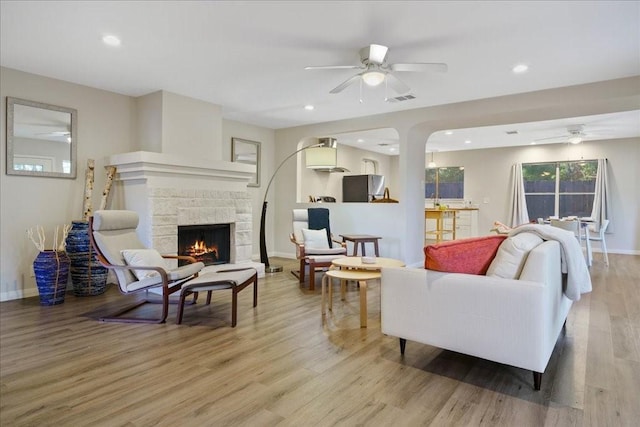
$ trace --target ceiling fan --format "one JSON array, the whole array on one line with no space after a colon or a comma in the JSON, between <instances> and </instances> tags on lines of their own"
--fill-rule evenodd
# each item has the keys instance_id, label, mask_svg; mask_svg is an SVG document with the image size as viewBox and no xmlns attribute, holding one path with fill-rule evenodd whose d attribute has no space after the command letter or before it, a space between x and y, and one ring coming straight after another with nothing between
<instances>
[{"instance_id":1,"label":"ceiling fan","mask_svg":"<svg viewBox=\"0 0 640 427\"><path fill-rule=\"evenodd\" d=\"M576 125L572 125L567 127L567 134L544 138L539 139L535 139L533 142L547 141L552 140L558 140L558 142L567 142L573 144L578 144L582 142L585 138L590 137L595 135L585 133L584 129L585 125L581 124Z\"/></svg>"},{"instance_id":2,"label":"ceiling fan","mask_svg":"<svg viewBox=\"0 0 640 427\"><path fill-rule=\"evenodd\" d=\"M388 85L399 94L403 94L410 91L410 87L396 77L393 72L426 72L431 71L446 72L448 67L445 63L398 63L390 64L386 62L386 58L388 51L388 47L376 44L372 44L359 50L361 65L316 66L311 66L305 67L305 70L342 69L358 69L362 71L348 79L330 91L333 95L338 93L359 80L370 86L377 86L386 81Z\"/></svg>"}]
</instances>

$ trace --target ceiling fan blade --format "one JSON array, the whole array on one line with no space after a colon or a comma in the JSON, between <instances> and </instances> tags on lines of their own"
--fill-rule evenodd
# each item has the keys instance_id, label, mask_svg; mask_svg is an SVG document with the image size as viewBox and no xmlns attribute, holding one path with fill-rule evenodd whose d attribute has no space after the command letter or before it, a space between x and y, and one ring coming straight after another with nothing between
<instances>
[{"instance_id":1,"label":"ceiling fan blade","mask_svg":"<svg viewBox=\"0 0 640 427\"><path fill-rule=\"evenodd\" d=\"M333 69L361 69L365 68L363 66L353 65L344 65L342 66L339 65L335 66L308 66L303 69L308 70L314 70Z\"/></svg>"},{"instance_id":2,"label":"ceiling fan blade","mask_svg":"<svg viewBox=\"0 0 640 427\"><path fill-rule=\"evenodd\" d=\"M348 79L330 91L331 94L336 94L340 92L350 85L354 83L361 78L361 73L353 76Z\"/></svg>"},{"instance_id":3,"label":"ceiling fan blade","mask_svg":"<svg viewBox=\"0 0 640 427\"><path fill-rule=\"evenodd\" d=\"M382 45L372 44L368 47L368 57L369 63L380 64L384 62L386 55L388 51L388 47Z\"/></svg>"},{"instance_id":4,"label":"ceiling fan blade","mask_svg":"<svg viewBox=\"0 0 640 427\"><path fill-rule=\"evenodd\" d=\"M569 135L561 135L543 138L535 139L534 138L533 142L545 141L552 140L561 140L570 138L573 135L567 134Z\"/></svg>"},{"instance_id":5,"label":"ceiling fan blade","mask_svg":"<svg viewBox=\"0 0 640 427\"><path fill-rule=\"evenodd\" d=\"M393 90L399 94L403 94L410 91L410 87L393 75L389 73L386 74L387 83Z\"/></svg>"},{"instance_id":6,"label":"ceiling fan blade","mask_svg":"<svg viewBox=\"0 0 640 427\"><path fill-rule=\"evenodd\" d=\"M395 64L390 64L389 69L393 71L408 72L446 72L448 69L448 65L444 63L397 63Z\"/></svg>"}]
</instances>

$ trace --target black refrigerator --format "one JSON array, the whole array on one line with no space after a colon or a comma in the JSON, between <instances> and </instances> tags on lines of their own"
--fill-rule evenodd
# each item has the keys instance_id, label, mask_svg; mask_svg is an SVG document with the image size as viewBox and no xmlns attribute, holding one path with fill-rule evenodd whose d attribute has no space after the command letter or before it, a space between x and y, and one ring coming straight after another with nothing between
<instances>
[{"instance_id":1,"label":"black refrigerator","mask_svg":"<svg viewBox=\"0 0 640 427\"><path fill-rule=\"evenodd\" d=\"M344 176L342 182L342 194L343 202L370 202L374 196L377 197L382 197L384 192L385 184L383 175L352 175L348 176Z\"/></svg>"}]
</instances>

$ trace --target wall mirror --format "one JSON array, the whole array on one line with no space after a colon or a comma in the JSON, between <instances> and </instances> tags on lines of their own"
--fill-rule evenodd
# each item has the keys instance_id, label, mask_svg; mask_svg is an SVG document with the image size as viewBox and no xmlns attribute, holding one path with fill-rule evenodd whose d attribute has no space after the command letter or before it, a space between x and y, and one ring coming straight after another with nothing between
<instances>
[{"instance_id":1,"label":"wall mirror","mask_svg":"<svg viewBox=\"0 0 640 427\"><path fill-rule=\"evenodd\" d=\"M234 137L232 140L232 161L256 166L256 171L248 184L249 187L260 187L260 142L246 140Z\"/></svg>"},{"instance_id":2,"label":"wall mirror","mask_svg":"<svg viewBox=\"0 0 640 427\"><path fill-rule=\"evenodd\" d=\"M7 97L7 155L6 174L11 175L17 175L68 178L76 178L77 111L73 109L15 98Z\"/></svg>"}]
</instances>

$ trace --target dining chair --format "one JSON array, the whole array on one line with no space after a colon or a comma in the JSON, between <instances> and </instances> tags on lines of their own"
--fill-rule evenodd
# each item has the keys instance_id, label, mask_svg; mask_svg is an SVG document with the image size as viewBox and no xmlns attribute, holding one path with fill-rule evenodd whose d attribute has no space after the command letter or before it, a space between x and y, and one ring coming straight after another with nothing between
<instances>
[{"instance_id":1,"label":"dining chair","mask_svg":"<svg viewBox=\"0 0 640 427\"><path fill-rule=\"evenodd\" d=\"M567 220L551 219L550 222L551 226L559 228L573 232L575 237L580 241L580 222L577 220Z\"/></svg>"},{"instance_id":2,"label":"dining chair","mask_svg":"<svg viewBox=\"0 0 640 427\"><path fill-rule=\"evenodd\" d=\"M595 241L600 242L601 252L603 253L605 265L609 266L608 254L607 249L605 238L605 233L607 228L609 224L609 220L607 219L602 221L601 227L597 232L595 229L595 224L588 224L589 230L590 231L589 238L590 241ZM581 236L581 240L585 240L586 236Z\"/></svg>"}]
</instances>

